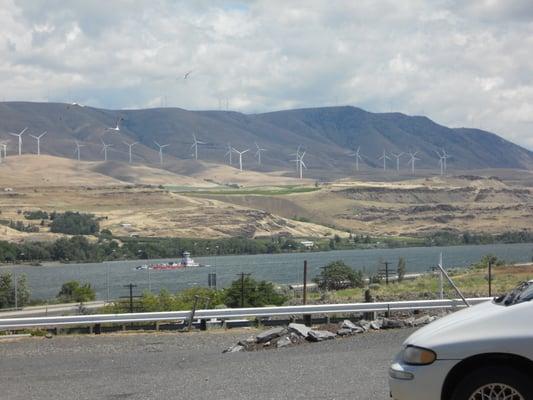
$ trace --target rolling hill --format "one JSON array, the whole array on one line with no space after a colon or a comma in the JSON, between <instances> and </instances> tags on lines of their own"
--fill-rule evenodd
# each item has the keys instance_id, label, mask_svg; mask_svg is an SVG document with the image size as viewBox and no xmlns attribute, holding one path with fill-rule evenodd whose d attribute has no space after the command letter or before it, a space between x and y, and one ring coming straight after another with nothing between
<instances>
[{"instance_id":1,"label":"rolling hill","mask_svg":"<svg viewBox=\"0 0 533 400\"><path fill-rule=\"evenodd\" d=\"M437 170L439 164L435 152L443 148L453 156L448 161L449 169L463 170L492 168L533 169L533 153L492 133L473 129L451 129L420 116L409 116L398 113L371 113L355 107L334 107L292 110L250 115L226 111L191 111L175 108L166 108L131 110L108 110L58 103L4 102L0 105L0 141L8 142L8 154L13 155L16 150L16 138L7 134L28 127L28 131L24 136L23 153L36 153L36 143L28 134L37 135L46 130L48 134L43 138L41 149L44 154L74 158L75 140L86 145L82 149L82 160L102 160L102 140L112 145L109 154L110 161L128 161L126 142L140 142L134 148L134 161L157 166L159 158L154 141L170 145L165 150L165 168L179 174L192 176L199 171L208 171L212 163L228 163L225 154L229 143L239 149L252 149L244 155L244 168L259 171L290 171L294 169L293 154L299 145L307 151L305 161L309 169L308 176L318 177L324 174L349 175L353 170L353 157L349 156L349 150L360 145L363 156L362 169L378 171L382 164L377 158L385 149L390 152L420 151L417 168ZM205 164L192 160L192 132L205 142L199 149L200 158L209 163ZM263 164L259 166L254 156L256 143L268 150L262 154ZM115 126L120 118L120 132L107 129ZM401 168L407 171L407 157L401 160ZM388 163L392 169L393 160Z\"/></svg>"}]
</instances>

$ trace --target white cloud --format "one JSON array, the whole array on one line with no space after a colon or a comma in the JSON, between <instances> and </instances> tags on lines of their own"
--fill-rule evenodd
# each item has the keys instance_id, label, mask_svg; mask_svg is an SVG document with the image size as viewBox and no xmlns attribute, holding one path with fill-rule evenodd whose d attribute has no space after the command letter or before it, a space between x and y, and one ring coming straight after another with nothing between
<instances>
[{"instance_id":1,"label":"white cloud","mask_svg":"<svg viewBox=\"0 0 533 400\"><path fill-rule=\"evenodd\" d=\"M533 47L533 8L528 0L477 0L466 2L460 0L344 1L311 0L298 2L275 0L237 1L152 1L134 0L66 2L59 0L0 0L0 82L5 100L74 101L110 108L169 105L195 109L217 108L227 100L231 108L246 112L270 111L283 108L350 104L374 111L395 110L411 114L424 114L443 124L455 126L472 126L494 131L529 148L533 148L531 106L533 102L533 59L530 54ZM188 80L183 80L183 73L194 70Z\"/></svg>"}]
</instances>

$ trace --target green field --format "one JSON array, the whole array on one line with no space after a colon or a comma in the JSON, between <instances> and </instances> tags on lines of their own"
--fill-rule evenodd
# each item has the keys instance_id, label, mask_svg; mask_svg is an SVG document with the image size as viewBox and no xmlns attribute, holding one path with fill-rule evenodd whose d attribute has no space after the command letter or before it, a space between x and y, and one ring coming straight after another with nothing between
<instances>
[{"instance_id":1,"label":"green field","mask_svg":"<svg viewBox=\"0 0 533 400\"><path fill-rule=\"evenodd\" d=\"M174 186L165 186L166 189L177 193L190 194L195 196L208 195L250 195L267 196L286 195L298 193L307 193L320 190L320 188L308 186L299 186L290 185L286 186L266 187L245 187L241 188L227 187L228 188L220 187L211 189Z\"/></svg>"}]
</instances>

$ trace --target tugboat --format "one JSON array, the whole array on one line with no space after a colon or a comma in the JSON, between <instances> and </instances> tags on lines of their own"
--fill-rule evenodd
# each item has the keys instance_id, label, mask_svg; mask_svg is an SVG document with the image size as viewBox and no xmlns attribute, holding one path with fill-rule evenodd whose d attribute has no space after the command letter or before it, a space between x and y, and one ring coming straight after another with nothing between
<instances>
[{"instance_id":1,"label":"tugboat","mask_svg":"<svg viewBox=\"0 0 533 400\"><path fill-rule=\"evenodd\" d=\"M182 260L178 263L174 262L151 264L144 264L136 267L136 270L170 270L183 269L191 267L200 267L207 266L199 263L193 260L190 256L190 252L184 251L182 254Z\"/></svg>"}]
</instances>

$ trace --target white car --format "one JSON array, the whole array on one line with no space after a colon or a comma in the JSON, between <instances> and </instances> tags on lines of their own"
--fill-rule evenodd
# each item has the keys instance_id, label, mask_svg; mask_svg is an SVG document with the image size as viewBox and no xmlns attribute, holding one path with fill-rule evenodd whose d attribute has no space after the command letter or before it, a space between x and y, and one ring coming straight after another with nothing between
<instances>
[{"instance_id":1,"label":"white car","mask_svg":"<svg viewBox=\"0 0 533 400\"><path fill-rule=\"evenodd\" d=\"M434 322L412 334L403 344L403 349L397 356L389 370L389 382L392 398L396 400L533 400L533 280L522 284L509 294L496 299L455 313Z\"/></svg>"}]
</instances>

